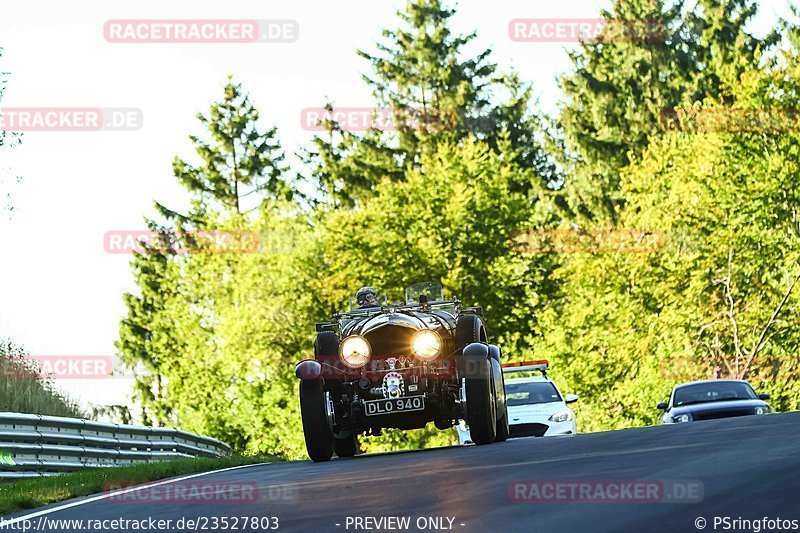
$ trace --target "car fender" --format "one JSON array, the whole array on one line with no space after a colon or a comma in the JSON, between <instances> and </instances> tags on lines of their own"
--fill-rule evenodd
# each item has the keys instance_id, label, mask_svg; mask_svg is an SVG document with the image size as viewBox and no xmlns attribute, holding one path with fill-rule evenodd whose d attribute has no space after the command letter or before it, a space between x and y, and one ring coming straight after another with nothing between
<instances>
[{"instance_id":1,"label":"car fender","mask_svg":"<svg viewBox=\"0 0 800 533\"><path fill-rule=\"evenodd\" d=\"M468 379L474 379L478 378L485 379L487 376L493 382L493 396L495 404L496 419L499 420L505 411L505 394L499 348L495 346L482 343L471 343L464 348L463 353L464 365L465 371L462 375Z\"/></svg>"},{"instance_id":2,"label":"car fender","mask_svg":"<svg viewBox=\"0 0 800 533\"><path fill-rule=\"evenodd\" d=\"M302 380L308 380L321 379L322 369L321 365L318 361L309 359L298 362L295 368L295 373L296 377Z\"/></svg>"},{"instance_id":3,"label":"car fender","mask_svg":"<svg viewBox=\"0 0 800 533\"><path fill-rule=\"evenodd\" d=\"M475 342L467 345L463 350L462 359L463 362L461 376L467 379L485 379L492 368L488 361L490 360L489 347L487 344Z\"/></svg>"}]
</instances>

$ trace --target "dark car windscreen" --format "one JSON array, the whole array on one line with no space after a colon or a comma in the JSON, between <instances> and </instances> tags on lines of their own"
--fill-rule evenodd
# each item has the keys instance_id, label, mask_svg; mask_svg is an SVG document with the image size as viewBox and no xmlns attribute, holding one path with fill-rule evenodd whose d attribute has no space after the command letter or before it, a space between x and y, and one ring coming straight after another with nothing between
<instances>
[{"instance_id":1,"label":"dark car windscreen","mask_svg":"<svg viewBox=\"0 0 800 533\"><path fill-rule=\"evenodd\" d=\"M507 401L509 406L513 406L537 404L555 402L562 400L558 392L551 382L539 382L513 383L513 380L508 380L505 386Z\"/></svg>"},{"instance_id":2,"label":"dark car windscreen","mask_svg":"<svg viewBox=\"0 0 800 533\"><path fill-rule=\"evenodd\" d=\"M746 383L738 382L711 382L684 386L675 390L673 402L673 406L679 406L707 402L733 400L745 400L756 399L757 397L751 386Z\"/></svg>"}]
</instances>

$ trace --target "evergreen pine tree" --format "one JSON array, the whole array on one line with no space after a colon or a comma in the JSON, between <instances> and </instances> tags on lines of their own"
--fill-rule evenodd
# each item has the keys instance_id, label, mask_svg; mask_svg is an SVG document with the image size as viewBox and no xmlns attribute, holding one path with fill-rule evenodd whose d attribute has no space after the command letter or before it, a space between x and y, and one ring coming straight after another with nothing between
<instances>
[{"instance_id":1,"label":"evergreen pine tree","mask_svg":"<svg viewBox=\"0 0 800 533\"><path fill-rule=\"evenodd\" d=\"M491 50L487 49L469 58L464 50L475 38L476 34L456 35L449 30L455 10L445 7L443 0L409 0L404 11L399 11L400 28L384 31L376 53L358 52L371 65L371 74L362 77L372 89L376 108L392 110L396 131L390 134L373 129L362 135L347 131L334 121L323 122L326 133L313 139L314 148L304 154L305 162L310 165L314 184L336 205L352 205L360 198L371 196L381 179L403 180L407 169L418 168L423 152L432 153L441 142L457 142L469 136L485 141L498 150L502 130L507 130L514 150L513 157L525 167L535 169L545 184L552 180L553 166L541 146L541 123L529 108L531 90L514 75L499 75L495 64L490 62ZM502 94L508 97L508 102L498 104L491 101Z\"/></svg>"},{"instance_id":2,"label":"evergreen pine tree","mask_svg":"<svg viewBox=\"0 0 800 533\"><path fill-rule=\"evenodd\" d=\"M683 103L724 96L722 78L729 82L759 61L759 51L772 46L777 40L774 33L759 41L743 29L756 12L756 5L749 0L700 0L694 11L687 11L681 0L668 5L662 0L616 0L611 10L602 14L613 27L632 25L636 21L646 21L660 27L658 31L615 40L611 37L585 42L571 56L575 70L560 80L567 100L560 113L560 123L566 147L564 163L570 176L568 195L573 216L585 219L615 223L624 201L619 190L619 171L627 166L643 152L652 137L662 131L664 114Z\"/></svg>"}]
</instances>

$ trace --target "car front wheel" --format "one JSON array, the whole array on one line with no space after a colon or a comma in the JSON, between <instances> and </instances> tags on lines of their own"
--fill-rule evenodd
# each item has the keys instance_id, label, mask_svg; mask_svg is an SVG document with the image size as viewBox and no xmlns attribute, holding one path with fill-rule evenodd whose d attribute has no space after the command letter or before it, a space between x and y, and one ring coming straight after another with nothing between
<instances>
[{"instance_id":1,"label":"car front wheel","mask_svg":"<svg viewBox=\"0 0 800 533\"><path fill-rule=\"evenodd\" d=\"M496 421L495 402L492 392L492 373L490 364L488 360L484 360L479 363L486 366L480 370L473 368L476 375L465 378L466 407L467 422L469 426L472 440L476 445L481 445L493 443L497 437L496 428Z\"/></svg>"},{"instance_id":2,"label":"car front wheel","mask_svg":"<svg viewBox=\"0 0 800 533\"><path fill-rule=\"evenodd\" d=\"M507 440L510 434L509 419L507 409L497 421L496 428L496 437L495 442L503 442Z\"/></svg>"},{"instance_id":3,"label":"car front wheel","mask_svg":"<svg viewBox=\"0 0 800 533\"><path fill-rule=\"evenodd\" d=\"M302 422L306 446L309 457L315 462L329 461L333 454L333 448L334 442L332 428L331 411L329 403L330 399L323 389L323 383L320 378L307 380L302 380L300 384L300 398Z\"/></svg>"}]
</instances>

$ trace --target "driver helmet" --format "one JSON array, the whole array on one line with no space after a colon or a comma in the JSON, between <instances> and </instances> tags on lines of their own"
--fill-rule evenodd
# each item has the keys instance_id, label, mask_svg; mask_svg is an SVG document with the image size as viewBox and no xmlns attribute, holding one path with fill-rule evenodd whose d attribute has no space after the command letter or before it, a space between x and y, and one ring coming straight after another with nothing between
<instances>
[{"instance_id":1,"label":"driver helmet","mask_svg":"<svg viewBox=\"0 0 800 533\"><path fill-rule=\"evenodd\" d=\"M373 307L378 305L378 293L374 288L370 287L362 287L357 291L356 296L356 303L360 308L367 307Z\"/></svg>"}]
</instances>

